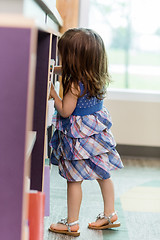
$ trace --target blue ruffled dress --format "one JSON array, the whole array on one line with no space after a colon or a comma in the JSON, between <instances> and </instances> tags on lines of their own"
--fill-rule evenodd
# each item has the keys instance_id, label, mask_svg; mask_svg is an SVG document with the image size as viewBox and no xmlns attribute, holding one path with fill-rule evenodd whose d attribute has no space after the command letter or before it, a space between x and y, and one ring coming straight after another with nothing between
<instances>
[{"instance_id":1,"label":"blue ruffled dress","mask_svg":"<svg viewBox=\"0 0 160 240\"><path fill-rule=\"evenodd\" d=\"M98 99L94 97L89 100L87 92L83 97L78 98L77 104L76 108L70 117L66 118L61 117L58 113L55 117L54 115L52 122L56 129L51 140L50 144L53 149L52 156L58 160L59 171L60 175L70 181L94 180L95 179L106 179L110 177L110 171L114 169L121 168L124 166L119 155L116 149L116 144L113 136L110 129L112 125L111 119L110 115L108 111L103 105L103 101ZM83 93L84 89L84 85L80 83L81 93Z\"/></svg>"}]
</instances>

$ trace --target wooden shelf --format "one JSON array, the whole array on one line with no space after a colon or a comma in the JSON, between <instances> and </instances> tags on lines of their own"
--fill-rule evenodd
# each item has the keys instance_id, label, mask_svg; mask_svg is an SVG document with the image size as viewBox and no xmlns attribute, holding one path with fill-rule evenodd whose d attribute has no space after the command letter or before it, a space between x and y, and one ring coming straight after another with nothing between
<instances>
[{"instance_id":1,"label":"wooden shelf","mask_svg":"<svg viewBox=\"0 0 160 240\"><path fill-rule=\"evenodd\" d=\"M34 19L27 18L20 14L8 14L4 13L6 14L0 14L0 26L5 27L12 27L16 28L14 27L21 28L19 27L24 28L31 28L36 27L36 23Z\"/></svg>"},{"instance_id":2,"label":"wooden shelf","mask_svg":"<svg viewBox=\"0 0 160 240\"><path fill-rule=\"evenodd\" d=\"M29 131L27 134L27 148L26 153L26 157L28 160L30 156L34 146L36 139L36 131Z\"/></svg>"}]
</instances>

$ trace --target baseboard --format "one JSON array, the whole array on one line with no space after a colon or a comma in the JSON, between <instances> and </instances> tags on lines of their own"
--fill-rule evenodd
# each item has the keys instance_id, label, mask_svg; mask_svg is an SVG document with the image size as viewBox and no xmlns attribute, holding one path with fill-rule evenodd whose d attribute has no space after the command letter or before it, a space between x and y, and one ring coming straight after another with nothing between
<instances>
[{"instance_id":1,"label":"baseboard","mask_svg":"<svg viewBox=\"0 0 160 240\"><path fill-rule=\"evenodd\" d=\"M143 157L147 157L160 158L160 147L141 146L127 145L122 145L118 144L116 148L120 155L127 156Z\"/></svg>"}]
</instances>

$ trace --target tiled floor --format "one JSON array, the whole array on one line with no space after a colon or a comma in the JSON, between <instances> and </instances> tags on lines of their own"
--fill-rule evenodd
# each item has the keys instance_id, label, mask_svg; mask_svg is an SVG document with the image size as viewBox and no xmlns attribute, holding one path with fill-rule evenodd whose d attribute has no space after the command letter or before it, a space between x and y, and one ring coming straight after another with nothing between
<instances>
[{"instance_id":1,"label":"tiled floor","mask_svg":"<svg viewBox=\"0 0 160 240\"><path fill-rule=\"evenodd\" d=\"M98 213L102 212L103 208L103 205L99 187L96 181L84 181L82 186L83 190L83 199L80 214L80 227L81 233L80 237L76 238L78 240L132 240L160 240L160 159L146 159L130 158L124 157L123 160L125 167L124 169L112 172L112 177L115 188L115 205L122 225L119 229L102 231L90 230L87 227L87 223L95 219ZM52 222L56 222L60 219L66 216L67 207L66 204L66 181L58 175L58 169L54 165L51 170L51 196L50 217L45 217L45 223L44 240L57 240L64 239L69 240L74 238L64 235L48 232L48 227Z\"/></svg>"}]
</instances>

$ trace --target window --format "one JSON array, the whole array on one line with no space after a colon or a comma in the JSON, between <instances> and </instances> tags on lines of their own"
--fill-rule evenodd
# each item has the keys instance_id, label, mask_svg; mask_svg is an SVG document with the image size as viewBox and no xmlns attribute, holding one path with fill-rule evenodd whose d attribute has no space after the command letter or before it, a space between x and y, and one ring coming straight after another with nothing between
<instances>
[{"instance_id":1,"label":"window","mask_svg":"<svg viewBox=\"0 0 160 240\"><path fill-rule=\"evenodd\" d=\"M109 72L112 78L111 88L127 88L149 90L160 90L160 17L159 11L160 7L160 0L93 0L89 0L89 5L88 26L85 26L95 30L101 35L105 43L109 61Z\"/></svg>"}]
</instances>

